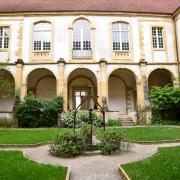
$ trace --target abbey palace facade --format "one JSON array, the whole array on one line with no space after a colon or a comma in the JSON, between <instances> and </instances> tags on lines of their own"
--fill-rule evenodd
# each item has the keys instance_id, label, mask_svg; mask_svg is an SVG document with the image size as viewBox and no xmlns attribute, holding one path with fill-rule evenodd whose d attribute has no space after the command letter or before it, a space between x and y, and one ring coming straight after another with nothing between
<instances>
[{"instance_id":1,"label":"abbey palace facade","mask_svg":"<svg viewBox=\"0 0 180 180\"><path fill-rule=\"evenodd\" d=\"M66 111L75 109L83 100L87 95L90 86L93 95L101 105L106 106L108 114L108 118L113 119L123 116L130 117L136 123L136 111L137 107L144 107L148 106L148 91L153 86L162 86L169 84L175 87L179 87L180 69L179 70L180 52L180 0L162 0L164 1L150 0L143 1L137 0L132 1L130 0L88 0L47 0L43 1L39 0L31 0L27 1L21 0L0 0L0 62L8 62L8 66L0 71L4 71L4 75L14 83L14 91L18 91L22 99L30 93L41 99L50 99L56 95L60 95L64 97L64 110ZM14 101L12 97L4 98L1 93L0 102L3 108L1 110L1 116L8 116L12 111ZM80 109L88 109L91 104L86 103Z\"/></svg>"}]
</instances>

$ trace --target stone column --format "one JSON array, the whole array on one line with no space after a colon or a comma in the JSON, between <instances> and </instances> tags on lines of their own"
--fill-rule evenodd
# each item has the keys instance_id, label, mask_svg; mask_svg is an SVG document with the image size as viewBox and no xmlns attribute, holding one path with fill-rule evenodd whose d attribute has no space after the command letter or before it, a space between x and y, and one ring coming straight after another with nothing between
<instances>
[{"instance_id":1,"label":"stone column","mask_svg":"<svg viewBox=\"0 0 180 180\"><path fill-rule=\"evenodd\" d=\"M179 88L180 86L180 80L179 82L178 77L174 79L176 80L173 81L173 84L174 88Z\"/></svg>"},{"instance_id":2,"label":"stone column","mask_svg":"<svg viewBox=\"0 0 180 180\"><path fill-rule=\"evenodd\" d=\"M23 98L22 93L22 79L23 67L24 63L22 59L17 59L16 64L16 70L15 85L15 89L16 93L19 93L20 97Z\"/></svg>"},{"instance_id":3,"label":"stone column","mask_svg":"<svg viewBox=\"0 0 180 180\"><path fill-rule=\"evenodd\" d=\"M151 111L150 104L148 96L148 81L146 73L146 68L147 62L143 59L141 59L139 64L140 66L141 75L141 79L139 81L138 79L137 88L137 103L140 108L140 110L143 110L142 117L143 115L144 120L147 124L151 124Z\"/></svg>"},{"instance_id":4,"label":"stone column","mask_svg":"<svg viewBox=\"0 0 180 180\"><path fill-rule=\"evenodd\" d=\"M104 59L100 59L99 63L100 65L100 78L98 86L98 91L99 101L100 105L105 106L109 105L108 104L108 84L107 80L106 65L107 61Z\"/></svg>"},{"instance_id":5,"label":"stone column","mask_svg":"<svg viewBox=\"0 0 180 180\"><path fill-rule=\"evenodd\" d=\"M58 61L58 69L59 73L58 73L59 75L57 81L57 95L63 96L64 102L64 111L67 111L67 90L66 86L67 84L64 79L64 74L65 60L62 58L61 57Z\"/></svg>"}]
</instances>

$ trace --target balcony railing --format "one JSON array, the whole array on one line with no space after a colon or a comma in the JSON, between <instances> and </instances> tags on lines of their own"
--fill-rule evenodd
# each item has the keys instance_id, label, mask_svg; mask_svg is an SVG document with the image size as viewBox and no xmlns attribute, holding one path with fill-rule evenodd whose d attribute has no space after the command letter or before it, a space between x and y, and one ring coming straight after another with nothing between
<instances>
[{"instance_id":1,"label":"balcony railing","mask_svg":"<svg viewBox=\"0 0 180 180\"><path fill-rule=\"evenodd\" d=\"M92 50L72 50L72 57L75 58L80 59L78 58L82 59L80 58L91 59L92 57Z\"/></svg>"}]
</instances>

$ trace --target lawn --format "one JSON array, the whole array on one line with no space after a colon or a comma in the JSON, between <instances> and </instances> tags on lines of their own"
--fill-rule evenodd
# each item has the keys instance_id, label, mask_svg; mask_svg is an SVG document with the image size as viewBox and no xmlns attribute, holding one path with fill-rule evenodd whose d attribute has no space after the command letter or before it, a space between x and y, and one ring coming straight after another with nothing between
<instances>
[{"instance_id":1,"label":"lawn","mask_svg":"<svg viewBox=\"0 0 180 180\"><path fill-rule=\"evenodd\" d=\"M46 180L65 180L66 175L67 171L67 168L58 166L54 166L50 165L39 164L33 161L27 159L23 156L22 152L16 151L0 151L0 179L3 180L37 180L41 179Z\"/></svg>"},{"instance_id":2,"label":"lawn","mask_svg":"<svg viewBox=\"0 0 180 180\"><path fill-rule=\"evenodd\" d=\"M160 148L158 152L158 153L147 159L133 163L129 164L122 165L122 166L125 171L129 176L132 180L140 180L144 179L149 180L179 180L180 178L180 146L178 147Z\"/></svg>"},{"instance_id":3,"label":"lawn","mask_svg":"<svg viewBox=\"0 0 180 180\"><path fill-rule=\"evenodd\" d=\"M152 127L144 127L126 128L119 128L107 129L109 130L122 131L123 136L128 140L145 141L152 141L169 140L174 140L179 139L180 141L180 128L167 127L163 127L156 126ZM100 136L103 134L103 130L101 129L98 131Z\"/></svg>"},{"instance_id":4,"label":"lawn","mask_svg":"<svg viewBox=\"0 0 180 180\"><path fill-rule=\"evenodd\" d=\"M14 130L0 130L0 144L33 144L37 143L50 141L54 139L56 136L58 134L68 130L69 129L61 129L54 128L50 129L29 129L25 130L20 129Z\"/></svg>"},{"instance_id":5,"label":"lawn","mask_svg":"<svg viewBox=\"0 0 180 180\"><path fill-rule=\"evenodd\" d=\"M0 130L0 144L32 144L44 142L51 141L55 138L57 134L67 131L69 131L69 129L53 128L51 129L24 129ZM150 141L171 140L180 139L180 128L166 127L161 127L155 126L153 127L145 127L125 128L116 128L106 129L110 131L112 130L121 131L122 131L124 137L129 140L144 141ZM103 129L98 129L97 131L100 136L104 133Z\"/></svg>"}]
</instances>

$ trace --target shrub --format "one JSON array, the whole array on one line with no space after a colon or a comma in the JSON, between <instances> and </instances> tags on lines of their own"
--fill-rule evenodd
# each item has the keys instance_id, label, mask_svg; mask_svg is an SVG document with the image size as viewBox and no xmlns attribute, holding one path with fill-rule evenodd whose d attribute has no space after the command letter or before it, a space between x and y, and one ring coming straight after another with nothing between
<instances>
[{"instance_id":1,"label":"shrub","mask_svg":"<svg viewBox=\"0 0 180 180\"><path fill-rule=\"evenodd\" d=\"M85 138L86 146L86 150L90 150L91 142L91 125L87 124L88 123L83 123L80 129L80 134ZM95 127L93 125L92 130L92 135L95 135L96 133Z\"/></svg>"},{"instance_id":2,"label":"shrub","mask_svg":"<svg viewBox=\"0 0 180 180\"><path fill-rule=\"evenodd\" d=\"M74 126L74 113L72 112L66 112L68 113L63 113L62 118L61 116L61 121L62 127L67 128L73 128ZM76 126L79 126L80 122L79 123L76 119Z\"/></svg>"},{"instance_id":3,"label":"shrub","mask_svg":"<svg viewBox=\"0 0 180 180\"><path fill-rule=\"evenodd\" d=\"M70 112L64 113L62 117L62 126L66 128L73 128L74 126L74 112L72 111ZM89 119L89 112L87 111L79 111L76 115L76 127L81 127L83 122L86 123L90 124ZM96 127L102 127L103 125L103 121L102 116L97 114L94 112L92 112L93 125Z\"/></svg>"},{"instance_id":4,"label":"shrub","mask_svg":"<svg viewBox=\"0 0 180 180\"><path fill-rule=\"evenodd\" d=\"M18 119L18 123L20 127L35 127L42 126L47 127L56 125L57 119L57 114L62 112L63 110L63 98L59 96L55 97L52 101L38 100L40 99L33 97L35 96L30 95L30 96L25 97L24 101L20 103L20 104L17 108L16 115Z\"/></svg>"},{"instance_id":5,"label":"shrub","mask_svg":"<svg viewBox=\"0 0 180 180\"><path fill-rule=\"evenodd\" d=\"M107 126L113 127L114 126L121 126L121 121L119 120L113 119L109 119L107 123Z\"/></svg>"},{"instance_id":6,"label":"shrub","mask_svg":"<svg viewBox=\"0 0 180 180\"><path fill-rule=\"evenodd\" d=\"M104 155L109 155L116 151L120 151L121 150L122 140L123 140L122 136L121 131L106 131L102 137L101 137L99 146L101 151L102 151L103 156Z\"/></svg>"},{"instance_id":7,"label":"shrub","mask_svg":"<svg viewBox=\"0 0 180 180\"><path fill-rule=\"evenodd\" d=\"M41 117L39 126L48 126L46 127L55 126L57 123L57 115L58 113L62 113L63 109L63 98L61 96L57 96L52 99L52 101L42 101L43 106L43 110L41 114Z\"/></svg>"},{"instance_id":8,"label":"shrub","mask_svg":"<svg viewBox=\"0 0 180 180\"><path fill-rule=\"evenodd\" d=\"M84 137L77 132L74 134L73 132L69 131L62 134L59 134L56 138L54 142L51 146L50 149L50 153L55 156L67 158L70 157L74 157L81 154L85 149L86 147L86 145Z\"/></svg>"},{"instance_id":9,"label":"shrub","mask_svg":"<svg viewBox=\"0 0 180 180\"><path fill-rule=\"evenodd\" d=\"M18 125L21 127L37 127L39 125L40 117L41 111L42 113L43 106L40 100L39 100L32 96L26 96L24 100L17 108L16 115L18 119Z\"/></svg>"}]
</instances>

